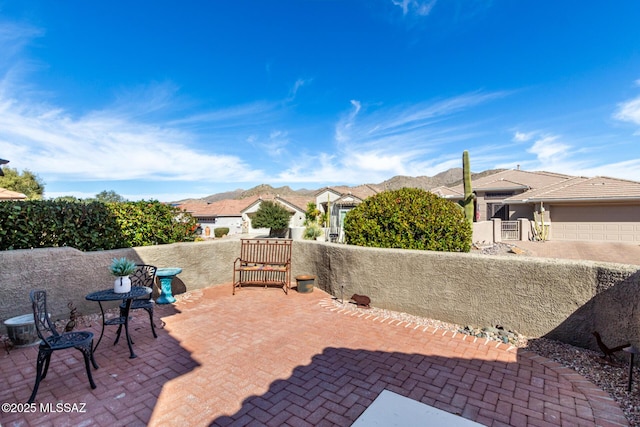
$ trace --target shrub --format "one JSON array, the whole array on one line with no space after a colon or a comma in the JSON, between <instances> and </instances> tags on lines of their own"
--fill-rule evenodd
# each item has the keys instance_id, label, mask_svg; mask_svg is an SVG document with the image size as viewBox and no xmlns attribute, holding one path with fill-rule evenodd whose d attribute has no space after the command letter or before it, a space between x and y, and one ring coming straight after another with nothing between
<instances>
[{"instance_id":1,"label":"shrub","mask_svg":"<svg viewBox=\"0 0 640 427\"><path fill-rule=\"evenodd\" d=\"M69 246L83 251L106 250L130 246L122 234L121 229L115 217L105 205L97 202L85 203L45 200L34 200L32 201L5 201L0 203L0 250L27 249L36 248Z\"/></svg>"},{"instance_id":2,"label":"shrub","mask_svg":"<svg viewBox=\"0 0 640 427\"><path fill-rule=\"evenodd\" d=\"M115 217L125 238L130 246L143 246L188 241L193 241L195 237L195 231L198 226L194 217L176 207L151 200L152 201L121 202L104 203Z\"/></svg>"},{"instance_id":3,"label":"shrub","mask_svg":"<svg viewBox=\"0 0 640 427\"><path fill-rule=\"evenodd\" d=\"M309 240L314 240L318 237L322 235L323 231L317 222L310 222L306 227L304 231L303 238Z\"/></svg>"},{"instance_id":4,"label":"shrub","mask_svg":"<svg viewBox=\"0 0 640 427\"><path fill-rule=\"evenodd\" d=\"M280 231L288 228L291 214L285 207L277 203L270 201L262 201L260 207L256 212L252 219L252 228L270 228L270 236L276 235Z\"/></svg>"},{"instance_id":5,"label":"shrub","mask_svg":"<svg viewBox=\"0 0 640 427\"><path fill-rule=\"evenodd\" d=\"M360 246L462 252L469 252L471 245L472 228L465 219L463 211L452 202L420 189L412 188L383 192L369 198L347 213L344 223L345 239L347 243Z\"/></svg>"},{"instance_id":6,"label":"shrub","mask_svg":"<svg viewBox=\"0 0 640 427\"><path fill-rule=\"evenodd\" d=\"M177 208L154 201L144 202L107 203L93 202L84 203L59 200L7 201L0 203L0 250L24 249L68 246L84 251L106 250L126 247L170 243L194 240L195 220L190 214L181 211Z\"/></svg>"},{"instance_id":7,"label":"shrub","mask_svg":"<svg viewBox=\"0 0 640 427\"><path fill-rule=\"evenodd\" d=\"M220 238L224 236L229 234L229 228L227 227L220 227L214 229L214 235L216 238Z\"/></svg>"}]
</instances>

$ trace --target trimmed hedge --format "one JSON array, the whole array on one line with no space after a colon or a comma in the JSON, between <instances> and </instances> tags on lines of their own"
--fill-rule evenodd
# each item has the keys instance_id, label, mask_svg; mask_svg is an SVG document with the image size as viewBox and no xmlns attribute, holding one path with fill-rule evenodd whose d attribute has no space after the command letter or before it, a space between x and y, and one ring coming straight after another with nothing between
<instances>
[{"instance_id":1,"label":"trimmed hedge","mask_svg":"<svg viewBox=\"0 0 640 427\"><path fill-rule=\"evenodd\" d=\"M67 246L73 247L85 251L115 249L129 246L115 217L107 206L99 202L85 203L58 201L47 201L34 200L30 201L8 201L0 202L0 249L4 250Z\"/></svg>"},{"instance_id":2,"label":"trimmed hedge","mask_svg":"<svg viewBox=\"0 0 640 427\"><path fill-rule=\"evenodd\" d=\"M0 202L0 250L24 249L68 246L84 251L104 250L194 240L195 219L190 215L182 212L177 208L156 201L142 202L109 203L91 202L85 203L53 200L9 201Z\"/></svg>"},{"instance_id":3,"label":"trimmed hedge","mask_svg":"<svg viewBox=\"0 0 640 427\"><path fill-rule=\"evenodd\" d=\"M413 249L456 252L469 252L471 247L472 229L465 219L463 210L454 203L429 192L415 188L404 188L399 190L386 191L366 199L358 206L347 213L344 224L345 239L348 244L371 247Z\"/></svg>"},{"instance_id":4,"label":"trimmed hedge","mask_svg":"<svg viewBox=\"0 0 640 427\"><path fill-rule=\"evenodd\" d=\"M229 228L227 227L220 227L214 229L214 235L216 238L220 238L224 236L229 234Z\"/></svg>"}]
</instances>

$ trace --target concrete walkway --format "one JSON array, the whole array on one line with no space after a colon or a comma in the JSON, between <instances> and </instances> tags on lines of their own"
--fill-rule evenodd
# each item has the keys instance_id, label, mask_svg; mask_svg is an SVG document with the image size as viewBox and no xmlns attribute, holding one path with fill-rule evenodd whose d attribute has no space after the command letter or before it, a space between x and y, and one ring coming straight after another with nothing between
<instances>
[{"instance_id":1,"label":"concrete walkway","mask_svg":"<svg viewBox=\"0 0 640 427\"><path fill-rule=\"evenodd\" d=\"M47 426L185 426L314 426L350 426L384 389L488 426L546 426L626 426L626 420L616 402L577 373L537 355L494 342L371 316L366 310L356 311L337 309L329 295L318 290L305 295L293 291L286 295L278 289L247 288L232 297L230 284L184 294L176 304L157 307L157 315L167 324L153 340L145 313L135 313L132 323L137 359L129 359L126 343L111 345L116 328L109 328L95 356L100 368L93 373L97 388L90 390L79 351L55 352L49 374L39 388L36 413L0 413L2 427L32 425ZM26 402L33 386L37 346L0 354L0 403ZM76 404L83 412L47 412L47 404ZM99 334L96 323L90 329Z\"/></svg>"}]
</instances>

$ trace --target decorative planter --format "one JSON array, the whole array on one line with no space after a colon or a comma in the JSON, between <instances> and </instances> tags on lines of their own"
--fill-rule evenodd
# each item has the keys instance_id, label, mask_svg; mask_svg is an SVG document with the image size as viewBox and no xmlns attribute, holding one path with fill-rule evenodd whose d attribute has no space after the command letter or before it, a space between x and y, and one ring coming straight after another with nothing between
<instances>
[{"instance_id":1,"label":"decorative planter","mask_svg":"<svg viewBox=\"0 0 640 427\"><path fill-rule=\"evenodd\" d=\"M39 339L36 332L33 314L26 314L5 320L4 323L7 328L7 334L15 347L24 347L34 345L38 343Z\"/></svg>"},{"instance_id":2,"label":"decorative planter","mask_svg":"<svg viewBox=\"0 0 640 427\"><path fill-rule=\"evenodd\" d=\"M312 275L300 275L295 277L297 284L297 289L298 293L312 293L316 276Z\"/></svg>"},{"instance_id":3,"label":"decorative planter","mask_svg":"<svg viewBox=\"0 0 640 427\"><path fill-rule=\"evenodd\" d=\"M117 293L127 293L131 291L131 281L129 276L120 276L118 277L117 277L114 283L114 292Z\"/></svg>"}]
</instances>

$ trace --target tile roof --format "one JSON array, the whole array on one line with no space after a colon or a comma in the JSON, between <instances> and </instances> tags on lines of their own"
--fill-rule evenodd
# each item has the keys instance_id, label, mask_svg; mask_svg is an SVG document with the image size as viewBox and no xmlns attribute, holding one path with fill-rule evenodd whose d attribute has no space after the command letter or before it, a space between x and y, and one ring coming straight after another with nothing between
<instances>
[{"instance_id":1,"label":"tile roof","mask_svg":"<svg viewBox=\"0 0 640 427\"><path fill-rule=\"evenodd\" d=\"M284 202L296 207L302 212L306 212L307 208L307 204L310 202L315 202L316 198L313 196L279 196L277 198Z\"/></svg>"},{"instance_id":2,"label":"tile roof","mask_svg":"<svg viewBox=\"0 0 640 427\"><path fill-rule=\"evenodd\" d=\"M452 198L463 197L464 193L458 191L448 187L442 186L438 187L436 187L429 190L430 192L435 194L441 197L448 198Z\"/></svg>"},{"instance_id":3,"label":"tile roof","mask_svg":"<svg viewBox=\"0 0 640 427\"><path fill-rule=\"evenodd\" d=\"M192 201L184 203L178 206L196 217L232 216L241 216L241 211L249 206L259 199L259 195L242 199L231 199L218 201L209 203L202 201Z\"/></svg>"},{"instance_id":4,"label":"tile roof","mask_svg":"<svg viewBox=\"0 0 640 427\"><path fill-rule=\"evenodd\" d=\"M383 190L379 187L375 185L368 184L364 184L356 187L340 186L326 187L318 191L315 195L316 197L323 192L328 190L340 195L343 196L350 194L362 200L381 192Z\"/></svg>"},{"instance_id":5,"label":"tile roof","mask_svg":"<svg viewBox=\"0 0 640 427\"><path fill-rule=\"evenodd\" d=\"M608 177L596 177L592 178L580 177L574 177L564 182L529 191L504 200L511 202L515 202L562 201L613 201L636 200L640 199L640 182Z\"/></svg>"},{"instance_id":6,"label":"tile roof","mask_svg":"<svg viewBox=\"0 0 640 427\"><path fill-rule=\"evenodd\" d=\"M518 189L535 189L562 182L572 177L567 175L543 171L538 171L532 172L520 170L506 170L483 177L472 181L472 186L474 191L480 190L482 191ZM459 184L451 189L464 194L464 189L463 184Z\"/></svg>"},{"instance_id":7,"label":"tile roof","mask_svg":"<svg viewBox=\"0 0 640 427\"><path fill-rule=\"evenodd\" d=\"M25 194L17 192L2 188L0 188L0 200L22 200L28 198Z\"/></svg>"}]
</instances>

